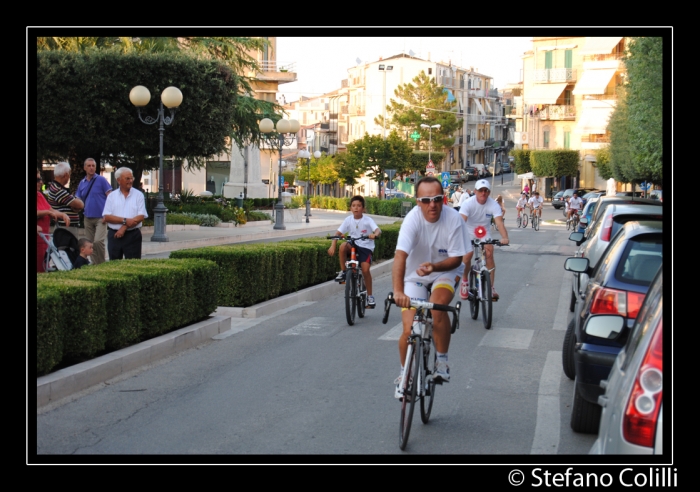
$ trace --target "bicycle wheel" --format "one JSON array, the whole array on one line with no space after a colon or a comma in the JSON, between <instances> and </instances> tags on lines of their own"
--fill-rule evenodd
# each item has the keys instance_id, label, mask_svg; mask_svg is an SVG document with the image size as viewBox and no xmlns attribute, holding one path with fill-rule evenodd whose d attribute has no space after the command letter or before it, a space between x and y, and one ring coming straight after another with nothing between
<instances>
[{"instance_id":1,"label":"bicycle wheel","mask_svg":"<svg viewBox=\"0 0 700 492\"><path fill-rule=\"evenodd\" d=\"M408 360L405 369L407 376L403 391L401 410L399 445L401 450L405 449L410 432L417 393L419 364L420 358L420 343L414 343L409 344Z\"/></svg>"},{"instance_id":2,"label":"bicycle wheel","mask_svg":"<svg viewBox=\"0 0 700 492\"><path fill-rule=\"evenodd\" d=\"M527 214L523 214L523 220L522 227L525 228L527 227L528 223L528 216Z\"/></svg>"},{"instance_id":3,"label":"bicycle wheel","mask_svg":"<svg viewBox=\"0 0 700 492\"><path fill-rule=\"evenodd\" d=\"M539 216L536 214L535 214L532 219L533 227L537 232L539 229Z\"/></svg>"},{"instance_id":4,"label":"bicycle wheel","mask_svg":"<svg viewBox=\"0 0 700 492\"><path fill-rule=\"evenodd\" d=\"M486 272L481 274L481 291L482 313L482 317L485 329L490 329L492 322L492 293L490 273Z\"/></svg>"},{"instance_id":5,"label":"bicycle wheel","mask_svg":"<svg viewBox=\"0 0 700 492\"><path fill-rule=\"evenodd\" d=\"M357 313L360 318L364 318L366 307L367 295L366 286L364 281L364 277L361 271L358 271L357 278L357 296L356 300L357 304Z\"/></svg>"},{"instance_id":6,"label":"bicycle wheel","mask_svg":"<svg viewBox=\"0 0 700 492\"><path fill-rule=\"evenodd\" d=\"M568 219L566 221L566 229L569 230L571 229L571 223L572 221Z\"/></svg>"},{"instance_id":7,"label":"bicycle wheel","mask_svg":"<svg viewBox=\"0 0 700 492\"><path fill-rule=\"evenodd\" d=\"M517 228L520 228L522 223L522 217L520 216L519 215L516 219Z\"/></svg>"},{"instance_id":8,"label":"bicycle wheel","mask_svg":"<svg viewBox=\"0 0 700 492\"><path fill-rule=\"evenodd\" d=\"M476 281L477 277L474 271L470 269L469 276L470 294L469 298L471 318L475 320L478 318L479 308L479 304L477 287L477 283Z\"/></svg>"},{"instance_id":9,"label":"bicycle wheel","mask_svg":"<svg viewBox=\"0 0 700 492\"><path fill-rule=\"evenodd\" d=\"M348 269L346 274L345 295L345 306L347 323L351 326L354 325L356 305L356 276L351 269Z\"/></svg>"},{"instance_id":10,"label":"bicycle wheel","mask_svg":"<svg viewBox=\"0 0 700 492\"><path fill-rule=\"evenodd\" d=\"M421 413L421 419L424 424L427 424L431 413L436 387L436 385L432 378L436 367L436 352L432 346L432 337L424 344L423 357L423 383L424 393L421 398L421 403L420 407Z\"/></svg>"}]
</instances>

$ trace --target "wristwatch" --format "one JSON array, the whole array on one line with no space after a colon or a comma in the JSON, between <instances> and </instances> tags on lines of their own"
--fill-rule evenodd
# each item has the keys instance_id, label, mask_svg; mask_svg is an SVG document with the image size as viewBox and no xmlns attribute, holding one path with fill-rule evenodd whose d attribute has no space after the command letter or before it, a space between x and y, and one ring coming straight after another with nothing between
<instances>
[{"instance_id":1,"label":"wristwatch","mask_svg":"<svg viewBox=\"0 0 700 492\"><path fill-rule=\"evenodd\" d=\"M125 219L124 217L123 220L122 224L125 225L126 225L127 221L126 217Z\"/></svg>"}]
</instances>

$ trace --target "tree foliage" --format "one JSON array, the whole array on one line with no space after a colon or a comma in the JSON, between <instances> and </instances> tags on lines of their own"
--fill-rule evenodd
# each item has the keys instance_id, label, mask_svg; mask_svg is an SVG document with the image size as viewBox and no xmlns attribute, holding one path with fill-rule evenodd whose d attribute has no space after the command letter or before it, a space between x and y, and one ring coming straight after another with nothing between
<instances>
[{"instance_id":1,"label":"tree foliage","mask_svg":"<svg viewBox=\"0 0 700 492\"><path fill-rule=\"evenodd\" d=\"M431 126L438 124L442 126L438 129L432 129L432 148L440 150L450 147L454 144L454 132L462 127L464 121L456 118L457 103L455 99L449 103L447 94L442 87L437 84L434 77L429 77L422 71L409 83L401 85L393 91L397 99L392 98L386 108L388 121L386 128L395 128L400 134L411 133L416 130L420 135L420 139L413 144L415 150L423 149L429 150L431 135L431 129L420 127L421 123ZM376 124L384 125L383 116L379 115L374 120Z\"/></svg>"},{"instance_id":2,"label":"tree foliage","mask_svg":"<svg viewBox=\"0 0 700 492\"><path fill-rule=\"evenodd\" d=\"M610 159L609 148L601 148L596 150L595 154L596 158L596 165L597 171L599 175L602 179L607 180L613 177L611 168L610 163Z\"/></svg>"},{"instance_id":3,"label":"tree foliage","mask_svg":"<svg viewBox=\"0 0 700 492\"><path fill-rule=\"evenodd\" d=\"M512 149L509 154L509 155L514 157L514 161L515 171L518 174L524 174L532 171L530 160L530 155L532 151L529 149Z\"/></svg>"},{"instance_id":4,"label":"tree foliage","mask_svg":"<svg viewBox=\"0 0 700 492\"><path fill-rule=\"evenodd\" d=\"M532 171L535 176L544 177L575 176L578 171L580 157L578 150L557 149L552 150L533 150L530 154L530 159Z\"/></svg>"},{"instance_id":5,"label":"tree foliage","mask_svg":"<svg viewBox=\"0 0 700 492\"><path fill-rule=\"evenodd\" d=\"M226 136L237 142L257 141L261 138L257 123L260 114L273 111L275 105L254 99L246 93L239 76L228 66L218 61L201 59L175 52L159 53L123 53L110 49L88 49L81 51L50 50L37 52L37 161L68 157L76 172L82 173L82 163L86 157L109 162L116 167L127 165L132 168L138 182L142 170L157 167L159 151L159 124L146 125L139 121L137 110L129 101L129 91L136 85L145 85L152 94L152 101L141 111L144 116L156 117L161 92L168 86L175 85L183 92L183 100L171 125L167 126L164 135L164 155L187 160L194 165L201 165L206 157L227 151ZM242 108L246 108L250 113L240 117Z\"/></svg>"}]
</instances>

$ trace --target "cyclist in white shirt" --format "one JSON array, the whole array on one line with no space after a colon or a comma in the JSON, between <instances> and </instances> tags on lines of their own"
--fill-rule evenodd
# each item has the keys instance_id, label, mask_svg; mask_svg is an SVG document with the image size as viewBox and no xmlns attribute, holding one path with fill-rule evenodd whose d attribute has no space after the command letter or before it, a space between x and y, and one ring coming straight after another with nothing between
<instances>
[{"instance_id":1,"label":"cyclist in white shirt","mask_svg":"<svg viewBox=\"0 0 700 492\"><path fill-rule=\"evenodd\" d=\"M435 303L447 305L451 302L463 271L462 257L472 250L460 214L450 207L444 207L441 182L433 177L424 177L416 185L417 205L406 216L399 231L392 272L393 292L395 304L402 308L402 319L403 331L398 343L400 363L404 363L414 315L414 311L410 309L410 299L423 299ZM451 337L448 313L440 311L433 311L433 332L437 356L436 377L448 383L450 379L447 355ZM402 395L398 386L404 369L402 365L400 374L396 382L395 398L400 399Z\"/></svg>"},{"instance_id":2,"label":"cyclist in white shirt","mask_svg":"<svg viewBox=\"0 0 700 492\"><path fill-rule=\"evenodd\" d=\"M517 215L518 219L521 215L521 213L524 209L528 201L527 196L528 195L524 192L523 191L516 205Z\"/></svg>"},{"instance_id":3,"label":"cyclist in white shirt","mask_svg":"<svg viewBox=\"0 0 700 492\"><path fill-rule=\"evenodd\" d=\"M494 199L490 198L490 183L484 179L480 179L475 186L476 194L464 202L459 211L465 221L470 245L471 239L475 238L474 230L480 225L486 228L487 234L485 239L490 239L491 220L493 217L501 237L500 242L505 245L509 243L508 234L504 224L501 207ZM499 296L495 289L495 261L493 257L493 245L485 245L484 254L486 265L491 272L492 300L498 300ZM468 270L471 266L471 261L473 254L473 248L468 253L464 255L463 262L465 266L465 273L460 288L460 297L464 300L468 299L469 286L468 281Z\"/></svg>"},{"instance_id":4,"label":"cyclist in white shirt","mask_svg":"<svg viewBox=\"0 0 700 492\"><path fill-rule=\"evenodd\" d=\"M582 199L578 197L575 191L569 201L569 207L567 213L567 222L571 221L571 216L575 213L582 209L583 203Z\"/></svg>"},{"instance_id":5,"label":"cyclist in white shirt","mask_svg":"<svg viewBox=\"0 0 700 492\"><path fill-rule=\"evenodd\" d=\"M541 219L541 215L542 207L544 200L540 196L538 191L535 191L532 196L528 202L531 211L531 215L537 212L539 219Z\"/></svg>"}]
</instances>

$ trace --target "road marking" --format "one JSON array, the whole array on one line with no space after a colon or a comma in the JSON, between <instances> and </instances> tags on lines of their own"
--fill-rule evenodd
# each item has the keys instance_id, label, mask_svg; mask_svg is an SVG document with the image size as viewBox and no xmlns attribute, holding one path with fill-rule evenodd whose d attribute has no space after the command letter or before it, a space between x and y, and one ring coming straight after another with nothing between
<instances>
[{"instance_id":1,"label":"road marking","mask_svg":"<svg viewBox=\"0 0 700 492\"><path fill-rule=\"evenodd\" d=\"M292 335L315 336L329 336L342 328L338 326L338 323L334 323L332 319L324 317L313 317L279 334L281 335Z\"/></svg>"},{"instance_id":2,"label":"road marking","mask_svg":"<svg viewBox=\"0 0 700 492\"><path fill-rule=\"evenodd\" d=\"M486 332L479 343L479 346L485 346L516 349L528 349L535 330L523 329L501 328L495 328Z\"/></svg>"},{"instance_id":3,"label":"road marking","mask_svg":"<svg viewBox=\"0 0 700 492\"><path fill-rule=\"evenodd\" d=\"M560 296L557 309L555 316L553 327L554 330L566 330L568 322L569 303L571 294L571 290L572 276L571 272L565 270L562 282L562 287L560 290Z\"/></svg>"},{"instance_id":4,"label":"road marking","mask_svg":"<svg viewBox=\"0 0 700 492\"><path fill-rule=\"evenodd\" d=\"M403 332L403 326L401 321L378 339L383 340L398 340Z\"/></svg>"},{"instance_id":5,"label":"road marking","mask_svg":"<svg viewBox=\"0 0 700 492\"><path fill-rule=\"evenodd\" d=\"M561 366L562 351L549 351L543 368L538 391L537 417L535 431L530 454L557 454L560 437L560 399L559 388L562 371Z\"/></svg>"}]
</instances>

